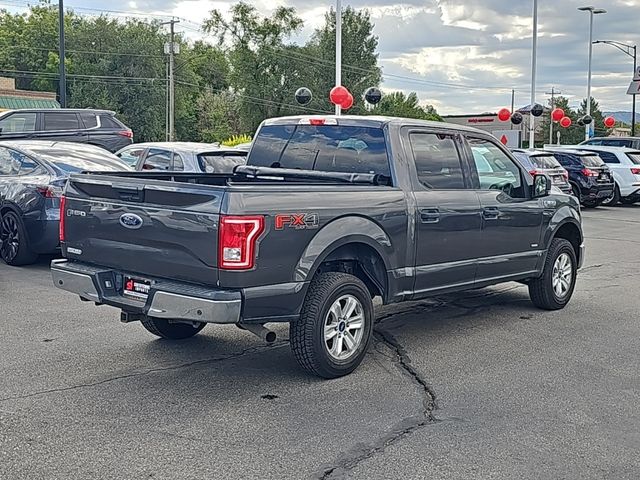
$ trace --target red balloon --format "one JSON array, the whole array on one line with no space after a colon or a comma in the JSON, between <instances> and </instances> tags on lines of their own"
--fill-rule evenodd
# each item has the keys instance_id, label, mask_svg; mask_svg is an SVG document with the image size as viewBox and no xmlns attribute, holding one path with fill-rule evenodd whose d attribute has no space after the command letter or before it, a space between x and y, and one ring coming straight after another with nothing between
<instances>
[{"instance_id":1,"label":"red balloon","mask_svg":"<svg viewBox=\"0 0 640 480\"><path fill-rule=\"evenodd\" d=\"M565 113L563 109L559 108L555 108L552 112L552 117L553 121L558 122L563 118L565 117Z\"/></svg>"},{"instance_id":2,"label":"red balloon","mask_svg":"<svg viewBox=\"0 0 640 480\"><path fill-rule=\"evenodd\" d=\"M344 110L348 110L349 109L353 106L354 102L354 98L351 93L348 93L348 96L346 100L341 104L341 108Z\"/></svg>"},{"instance_id":3,"label":"red balloon","mask_svg":"<svg viewBox=\"0 0 640 480\"><path fill-rule=\"evenodd\" d=\"M604 119L604 123L607 128L611 128L615 126L615 118L610 116Z\"/></svg>"},{"instance_id":4,"label":"red balloon","mask_svg":"<svg viewBox=\"0 0 640 480\"><path fill-rule=\"evenodd\" d=\"M511 114L510 110L506 108L503 108L499 110L498 115L498 119L501 121L507 121L511 118Z\"/></svg>"},{"instance_id":5,"label":"red balloon","mask_svg":"<svg viewBox=\"0 0 640 480\"><path fill-rule=\"evenodd\" d=\"M572 122L571 118L564 116L560 121L560 125L565 128L567 128L571 126Z\"/></svg>"},{"instance_id":6,"label":"red balloon","mask_svg":"<svg viewBox=\"0 0 640 480\"><path fill-rule=\"evenodd\" d=\"M338 105L342 105L348 98L350 94L348 90L343 86L334 86L330 92L330 99L333 104Z\"/></svg>"}]
</instances>

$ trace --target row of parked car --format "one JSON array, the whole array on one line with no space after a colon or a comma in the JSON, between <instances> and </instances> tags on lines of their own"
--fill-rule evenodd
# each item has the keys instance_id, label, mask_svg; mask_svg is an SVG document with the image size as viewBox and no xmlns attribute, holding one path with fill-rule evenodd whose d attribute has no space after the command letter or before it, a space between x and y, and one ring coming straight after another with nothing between
<instances>
[{"instance_id":1,"label":"row of parked car","mask_svg":"<svg viewBox=\"0 0 640 480\"><path fill-rule=\"evenodd\" d=\"M131 131L110 112L99 110L21 110L0 114L0 256L7 264L20 265L31 263L40 255L54 252L58 249L59 200L67 178L71 173L83 171L147 171L151 172L230 173L236 165L244 164L250 145L242 145L234 148L211 144L178 142L134 143ZM640 201L640 148L630 148L636 139L624 139L626 146L607 146L602 144L619 139L591 139L592 144L573 147L549 146L539 150L513 150L513 154L532 175L546 173L560 191L577 196L585 207L602 205L629 204ZM478 168L485 164L489 173L500 166L476 157ZM477 148L473 155L483 155Z\"/></svg>"}]
</instances>

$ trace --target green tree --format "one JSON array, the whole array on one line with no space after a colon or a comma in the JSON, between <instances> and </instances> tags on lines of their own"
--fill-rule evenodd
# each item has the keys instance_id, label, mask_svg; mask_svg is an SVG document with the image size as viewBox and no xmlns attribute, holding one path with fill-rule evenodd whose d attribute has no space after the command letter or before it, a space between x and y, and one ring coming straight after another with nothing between
<instances>
[{"instance_id":1,"label":"green tree","mask_svg":"<svg viewBox=\"0 0 640 480\"><path fill-rule=\"evenodd\" d=\"M604 115L601 110L598 102L591 96L590 115L593 120L593 128L595 136L607 136L611 134L611 130L604 126ZM579 118L584 116L586 113L587 99L583 99L579 108L577 112ZM584 133L584 127L583 130Z\"/></svg>"},{"instance_id":2,"label":"green tree","mask_svg":"<svg viewBox=\"0 0 640 480\"><path fill-rule=\"evenodd\" d=\"M384 96L379 104L371 110L372 114L436 121L442 121L442 119L433 106L427 105L423 107L419 103L418 95L414 92L407 95L401 92L394 92Z\"/></svg>"},{"instance_id":3,"label":"green tree","mask_svg":"<svg viewBox=\"0 0 640 480\"><path fill-rule=\"evenodd\" d=\"M378 61L377 49L378 45L378 37L373 34L374 25L371 20L369 12L365 10L356 10L348 6L343 12L342 19L342 83L353 95L355 99L354 107L348 112L355 114L364 114L366 109L363 97L365 91L370 87L380 85L382 76ZM325 24L315 32L311 40L307 44L304 52L310 75L307 73L308 85L318 100L315 104L320 110L331 110L332 106L328 99L330 90L335 84L335 12L332 8L325 16Z\"/></svg>"},{"instance_id":4,"label":"green tree","mask_svg":"<svg viewBox=\"0 0 640 480\"><path fill-rule=\"evenodd\" d=\"M555 98L554 108L560 108L564 111L565 115L571 119L572 123L569 128L564 128L558 123L554 123L554 128L553 143L556 143L557 137L557 132L560 132L560 143L566 145L575 145L584 140L584 128L578 125L579 114L569 106L569 100L565 97L560 96ZM541 128L543 143L548 143L551 117L550 112L542 117ZM549 99L549 107L551 107L551 102Z\"/></svg>"},{"instance_id":5,"label":"green tree","mask_svg":"<svg viewBox=\"0 0 640 480\"><path fill-rule=\"evenodd\" d=\"M198 141L211 142L220 142L233 136L246 131L241 114L241 105L237 98L233 93L226 91L215 93L209 90L202 93L197 102L197 127L199 134Z\"/></svg>"}]
</instances>

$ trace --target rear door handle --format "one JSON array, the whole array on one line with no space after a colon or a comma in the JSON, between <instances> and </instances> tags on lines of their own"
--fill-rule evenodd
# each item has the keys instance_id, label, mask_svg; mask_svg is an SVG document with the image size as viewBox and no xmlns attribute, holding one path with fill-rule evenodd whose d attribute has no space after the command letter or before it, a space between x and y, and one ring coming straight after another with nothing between
<instances>
[{"instance_id":1,"label":"rear door handle","mask_svg":"<svg viewBox=\"0 0 640 480\"><path fill-rule=\"evenodd\" d=\"M483 218L486 220L494 220L498 219L500 213L498 207L487 207L483 208Z\"/></svg>"},{"instance_id":2,"label":"rear door handle","mask_svg":"<svg viewBox=\"0 0 640 480\"><path fill-rule=\"evenodd\" d=\"M439 221L440 215L438 208L427 208L420 210L420 217L422 223L436 223Z\"/></svg>"}]
</instances>

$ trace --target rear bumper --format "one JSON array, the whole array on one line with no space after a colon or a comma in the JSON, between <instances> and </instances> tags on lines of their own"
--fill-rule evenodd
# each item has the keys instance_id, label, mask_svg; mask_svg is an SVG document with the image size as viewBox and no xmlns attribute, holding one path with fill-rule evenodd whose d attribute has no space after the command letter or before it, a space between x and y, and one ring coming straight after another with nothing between
<instances>
[{"instance_id":1,"label":"rear bumper","mask_svg":"<svg viewBox=\"0 0 640 480\"><path fill-rule=\"evenodd\" d=\"M52 277L55 286L62 289L79 295L82 299L112 306L130 314L177 320L227 324L234 324L240 322L242 309L242 295L240 291L232 290L215 290L183 283L154 279L150 279L151 285L146 301L129 298L122 295L122 288L125 272L121 272L66 260L53 260L51 266Z\"/></svg>"}]
</instances>

